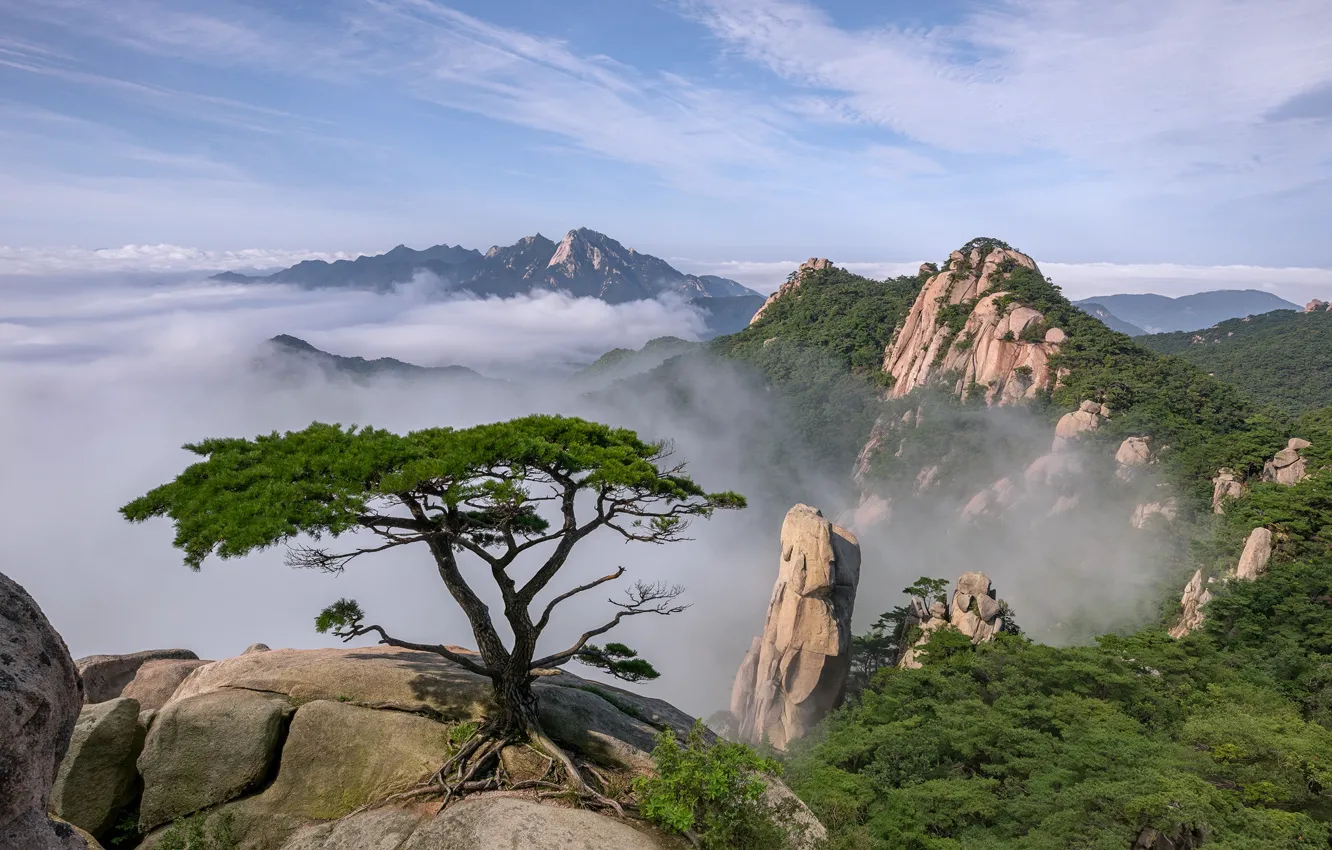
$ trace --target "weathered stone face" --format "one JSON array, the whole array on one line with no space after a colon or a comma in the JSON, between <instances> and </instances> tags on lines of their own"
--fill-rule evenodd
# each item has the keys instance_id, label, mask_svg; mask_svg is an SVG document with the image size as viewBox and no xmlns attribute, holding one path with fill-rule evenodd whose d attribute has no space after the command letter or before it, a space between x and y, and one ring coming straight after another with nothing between
<instances>
[{"instance_id":1,"label":"weathered stone face","mask_svg":"<svg viewBox=\"0 0 1332 850\"><path fill-rule=\"evenodd\" d=\"M800 737L842 701L850 660L850 625L860 568L860 547L853 534L827 521L817 509L799 504L789 511L782 527L779 574L770 603L763 635L751 646L733 685L732 706L742 740L758 742L766 736L773 746L783 750L789 741Z\"/></svg>"},{"instance_id":2,"label":"weathered stone face","mask_svg":"<svg viewBox=\"0 0 1332 850\"><path fill-rule=\"evenodd\" d=\"M1273 552L1273 534L1268 528L1260 527L1251 530L1236 566L1229 576L1235 580L1251 581L1265 574ZM1204 579L1202 570L1197 570L1184 590L1181 599L1179 616L1169 633L1172 637L1181 638L1200 627L1206 618L1203 608L1212 597Z\"/></svg>"},{"instance_id":3,"label":"weathered stone face","mask_svg":"<svg viewBox=\"0 0 1332 850\"><path fill-rule=\"evenodd\" d=\"M13 580L0 572L0 849L47 850L83 848L86 844L68 824L53 824L47 816L52 786L74 730L83 701L82 684L66 646L31 596Z\"/></svg>"},{"instance_id":4,"label":"weathered stone face","mask_svg":"<svg viewBox=\"0 0 1332 850\"><path fill-rule=\"evenodd\" d=\"M50 809L53 814L97 836L104 836L116 823L116 819L135 798L137 777L136 761L143 746L144 730L139 721L139 704L131 698L119 698L83 707L74 730L68 751L62 762L52 790Z\"/></svg>"},{"instance_id":5,"label":"weathered stone face","mask_svg":"<svg viewBox=\"0 0 1332 850\"><path fill-rule=\"evenodd\" d=\"M1232 470L1223 468L1218 470L1218 475L1212 480L1213 486L1213 493L1211 502L1214 514L1223 514L1226 500L1238 498L1244 494L1245 488L1243 479Z\"/></svg>"},{"instance_id":6,"label":"weathered stone face","mask_svg":"<svg viewBox=\"0 0 1332 850\"><path fill-rule=\"evenodd\" d=\"M882 370L893 376L892 397L901 397L939 375L956 370L961 376L953 390L963 398L976 386L984 387L988 404L1012 404L1032 397L1050 382L1049 359L1066 339L1064 330L1049 327L1034 340L1023 339L1025 330L1046 320L1040 312L1026 307L1001 304L1005 274L998 269L1007 263L1035 269L1032 258L1010 249L994 248L982 258L978 248L966 255L954 251L946 268L927 279L901 328L886 352ZM974 305L961 331L955 334L939 317L944 305L954 306L965 303Z\"/></svg>"},{"instance_id":7,"label":"weathered stone face","mask_svg":"<svg viewBox=\"0 0 1332 850\"><path fill-rule=\"evenodd\" d=\"M266 780L276 759L283 721L293 710L287 701L259 692L232 690L211 692L169 702L154 721L137 765L145 783L139 822L144 829L151 828L236 797Z\"/></svg>"},{"instance_id":8,"label":"weathered stone face","mask_svg":"<svg viewBox=\"0 0 1332 850\"><path fill-rule=\"evenodd\" d=\"M1178 621L1168 632L1175 639L1181 638L1202 625L1205 616L1202 609L1213 597L1205 584L1202 570L1198 570L1193 575L1184 590L1181 600L1181 611Z\"/></svg>"},{"instance_id":9,"label":"weathered stone face","mask_svg":"<svg viewBox=\"0 0 1332 850\"><path fill-rule=\"evenodd\" d=\"M1273 551L1273 535L1271 531L1263 526L1252 530L1248 537L1236 569L1236 578L1251 581L1265 574Z\"/></svg>"}]
</instances>

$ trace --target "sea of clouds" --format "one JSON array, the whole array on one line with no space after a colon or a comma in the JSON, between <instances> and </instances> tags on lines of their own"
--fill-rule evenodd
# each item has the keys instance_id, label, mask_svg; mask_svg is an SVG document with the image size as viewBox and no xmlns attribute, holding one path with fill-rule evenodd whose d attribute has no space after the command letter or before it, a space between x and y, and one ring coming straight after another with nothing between
<instances>
[{"instance_id":1,"label":"sea of clouds","mask_svg":"<svg viewBox=\"0 0 1332 850\"><path fill-rule=\"evenodd\" d=\"M725 705L730 681L752 634L760 630L776 569L778 531L787 496L768 496L762 474L745 466L744 447L756 426L772 419L760 386L726 369L702 369L688 377L691 392L709 402L706 420L680 410L668 396L633 394L596 400L568 380L569 373L612 347L635 347L664 334L696 339L704 325L698 313L683 304L651 301L614 305L552 293L501 299L454 294L442 299L430 280L408 282L389 294L218 283L200 275L50 274L0 278L0 438L10 449L0 471L2 569L31 591L77 655L183 645L210 659L235 655L256 640L275 646L308 647L335 643L313 632L313 615L339 597L357 598L372 618L406 640L474 644L463 618L422 553L405 550L359 559L341 577L288 569L279 550L225 562L210 559L197 574L184 567L167 520L131 527L116 511L122 504L173 477L196 458L179 447L209 436L242 436L303 427L316 420L405 430L444 425L459 427L537 412L573 414L633 427L650 438L670 438L697 478L710 489L736 489L751 497L751 510L723 513L691 530L693 541L665 547L629 546L609 531L581 544L551 594L623 565L631 579L684 583L690 610L671 618L632 618L612 636L640 648L664 673L660 683L645 688L702 715ZM495 380L351 383L312 373L300 382L278 380L256 366L266 338L289 333L333 353L470 367ZM541 648L552 652L612 615L613 588L562 605ZM478 588L492 581L472 565Z\"/></svg>"}]
</instances>

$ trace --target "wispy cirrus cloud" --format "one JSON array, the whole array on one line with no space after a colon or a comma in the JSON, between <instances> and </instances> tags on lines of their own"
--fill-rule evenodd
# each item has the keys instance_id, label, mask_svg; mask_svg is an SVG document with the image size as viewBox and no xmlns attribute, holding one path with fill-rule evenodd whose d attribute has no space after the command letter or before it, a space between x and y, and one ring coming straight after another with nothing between
<instances>
[{"instance_id":1,"label":"wispy cirrus cloud","mask_svg":"<svg viewBox=\"0 0 1332 850\"><path fill-rule=\"evenodd\" d=\"M917 30L889 25L855 29L839 25L819 7L803 0L687 0L682 7L735 51L806 90L805 111L881 127L937 149L975 155L1047 151L1093 167L1187 182L1225 181L1248 191L1270 191L1310 182L1328 174L1327 150L1332 148L1332 122L1268 120L1283 105L1332 81L1332 6L1317 0L1170 0L1133 0L1111 4L1070 3L1065 0L1018 0L969 5L960 20Z\"/></svg>"}]
</instances>

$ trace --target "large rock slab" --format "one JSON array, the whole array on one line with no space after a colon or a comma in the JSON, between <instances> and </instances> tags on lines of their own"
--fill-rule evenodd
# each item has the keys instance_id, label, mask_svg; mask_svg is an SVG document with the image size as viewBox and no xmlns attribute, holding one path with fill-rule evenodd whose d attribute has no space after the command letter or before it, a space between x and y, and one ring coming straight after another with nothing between
<instances>
[{"instance_id":1,"label":"large rock slab","mask_svg":"<svg viewBox=\"0 0 1332 850\"><path fill-rule=\"evenodd\" d=\"M600 763L636 769L649 769L654 765L649 754L654 746L659 729L628 713L607 699L610 693L599 694L599 685L590 690L561 687L547 687L539 684L534 688L539 700L539 712L543 728L557 743L574 749Z\"/></svg>"},{"instance_id":2,"label":"large rock slab","mask_svg":"<svg viewBox=\"0 0 1332 850\"><path fill-rule=\"evenodd\" d=\"M156 716L137 764L145 784L140 816L141 828L148 829L236 797L260 785L271 775L284 723L292 708L286 701L267 694L230 689L173 700Z\"/></svg>"},{"instance_id":3,"label":"large rock slab","mask_svg":"<svg viewBox=\"0 0 1332 850\"><path fill-rule=\"evenodd\" d=\"M0 848L10 850L73 850L87 846L70 825L50 821L47 815L52 785L76 724L84 695L77 669L63 641L30 595L9 577L0 572Z\"/></svg>"},{"instance_id":4,"label":"large rock slab","mask_svg":"<svg viewBox=\"0 0 1332 850\"><path fill-rule=\"evenodd\" d=\"M337 819L368 803L378 802L429 777L445 762L454 749L449 740L450 727L429 718L397 711L377 710L345 703L320 700L301 706L293 718L282 751L277 777L257 801L263 808L299 818L326 820Z\"/></svg>"},{"instance_id":5,"label":"large rock slab","mask_svg":"<svg viewBox=\"0 0 1332 850\"><path fill-rule=\"evenodd\" d=\"M399 850L546 850L662 850L666 846L651 835L620 822L582 809L568 809L544 805L517 798L494 796L469 799L448 808L416 831Z\"/></svg>"},{"instance_id":6,"label":"large rock slab","mask_svg":"<svg viewBox=\"0 0 1332 850\"><path fill-rule=\"evenodd\" d=\"M208 664L194 671L177 689L173 701L223 689L236 688L282 694L298 702L326 700L354 703L365 706L428 714L444 721L480 720L494 708L491 680L469 672L436 654L381 646L308 650L278 649L249 653Z\"/></svg>"},{"instance_id":7,"label":"large rock slab","mask_svg":"<svg viewBox=\"0 0 1332 850\"><path fill-rule=\"evenodd\" d=\"M756 743L766 738L775 748L784 749L789 741L799 738L842 702L849 665L851 640L850 625L860 573L860 548L854 534L827 521L818 509L798 504L788 512L782 526L779 571L755 661L753 648L742 664L732 694L738 701L733 707L741 740ZM747 677L753 672L752 686Z\"/></svg>"},{"instance_id":8,"label":"large rock slab","mask_svg":"<svg viewBox=\"0 0 1332 850\"><path fill-rule=\"evenodd\" d=\"M105 836L116 824L119 817L136 796L138 776L136 762L144 744L144 730L139 721L139 704L132 698L119 698L83 707L74 730L68 751L60 766L52 791L50 812L96 836Z\"/></svg>"},{"instance_id":9,"label":"large rock slab","mask_svg":"<svg viewBox=\"0 0 1332 850\"><path fill-rule=\"evenodd\" d=\"M425 817L423 813L394 808L382 808L368 810L328 823L302 829L293 834L282 846L281 850L399 850Z\"/></svg>"},{"instance_id":10,"label":"large rock slab","mask_svg":"<svg viewBox=\"0 0 1332 850\"><path fill-rule=\"evenodd\" d=\"M197 654L187 649L158 649L126 654L93 655L78 659L76 663L84 682L86 702L95 703L117 698L122 695L123 690L135 677L142 666L149 661L162 659L197 660Z\"/></svg>"},{"instance_id":11,"label":"large rock slab","mask_svg":"<svg viewBox=\"0 0 1332 850\"><path fill-rule=\"evenodd\" d=\"M173 695L178 687L192 671L210 662L196 659L153 659L145 662L139 669L134 677L123 689L121 696L137 700L143 710L153 710L161 708Z\"/></svg>"}]
</instances>

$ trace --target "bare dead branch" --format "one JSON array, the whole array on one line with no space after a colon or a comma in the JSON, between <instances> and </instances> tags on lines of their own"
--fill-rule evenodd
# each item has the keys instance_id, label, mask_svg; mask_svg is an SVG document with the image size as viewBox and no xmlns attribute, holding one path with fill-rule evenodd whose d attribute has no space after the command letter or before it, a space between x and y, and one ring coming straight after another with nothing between
<instances>
[{"instance_id":1,"label":"bare dead branch","mask_svg":"<svg viewBox=\"0 0 1332 850\"><path fill-rule=\"evenodd\" d=\"M548 624L551 613L557 605L571 597L592 589L603 584L617 579L625 573L625 568L621 565L615 572L601 577L583 585L574 588L569 591L554 598L545 608L535 627L539 634Z\"/></svg>"},{"instance_id":2,"label":"bare dead branch","mask_svg":"<svg viewBox=\"0 0 1332 850\"><path fill-rule=\"evenodd\" d=\"M326 550L302 545L290 545L284 560L287 566L298 569L315 569L332 574L340 574L349 562L360 555L379 552L402 545L423 540L424 536L416 535L411 537L396 537L382 546L363 548L344 553L331 553Z\"/></svg>"},{"instance_id":3,"label":"bare dead branch","mask_svg":"<svg viewBox=\"0 0 1332 850\"><path fill-rule=\"evenodd\" d=\"M621 609L608 623L584 633L574 644L564 651L550 655L532 662L529 669L556 667L568 662L593 638L612 630L626 617L642 614L655 614L666 616L684 611L690 605L672 605L673 600L684 591L680 585L667 586L663 583L648 584L643 582L637 582L634 587L627 590L628 602L611 602Z\"/></svg>"}]
</instances>

